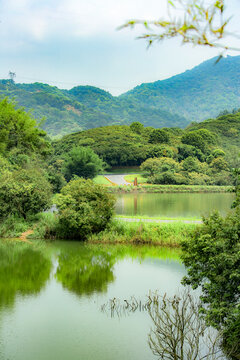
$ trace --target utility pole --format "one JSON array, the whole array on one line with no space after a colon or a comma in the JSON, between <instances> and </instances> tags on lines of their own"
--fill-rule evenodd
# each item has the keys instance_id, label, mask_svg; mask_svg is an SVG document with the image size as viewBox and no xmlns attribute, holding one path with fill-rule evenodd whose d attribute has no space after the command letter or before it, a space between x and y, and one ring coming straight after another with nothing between
<instances>
[{"instance_id":1,"label":"utility pole","mask_svg":"<svg viewBox=\"0 0 240 360\"><path fill-rule=\"evenodd\" d=\"M16 76L16 73L11 71L9 71L9 76L11 81L14 83L14 80Z\"/></svg>"}]
</instances>

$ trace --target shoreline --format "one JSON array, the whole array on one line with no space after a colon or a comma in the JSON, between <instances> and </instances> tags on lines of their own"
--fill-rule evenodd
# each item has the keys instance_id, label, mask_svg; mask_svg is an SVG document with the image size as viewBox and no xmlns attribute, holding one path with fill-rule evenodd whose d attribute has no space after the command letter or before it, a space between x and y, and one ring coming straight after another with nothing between
<instances>
[{"instance_id":1,"label":"shoreline","mask_svg":"<svg viewBox=\"0 0 240 360\"><path fill-rule=\"evenodd\" d=\"M151 184L147 185L140 185L136 186L130 185L121 185L109 186L105 185L110 193L234 193L235 189L234 186L226 186L204 185L156 185Z\"/></svg>"}]
</instances>

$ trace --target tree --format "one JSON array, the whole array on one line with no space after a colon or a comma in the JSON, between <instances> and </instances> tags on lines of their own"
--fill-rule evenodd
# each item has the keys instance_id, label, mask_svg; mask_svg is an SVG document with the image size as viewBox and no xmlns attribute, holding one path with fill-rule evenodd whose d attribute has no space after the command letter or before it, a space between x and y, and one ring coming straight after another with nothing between
<instances>
[{"instance_id":1,"label":"tree","mask_svg":"<svg viewBox=\"0 0 240 360\"><path fill-rule=\"evenodd\" d=\"M141 169L144 173L144 175L149 176L153 176L160 173L168 171L177 172L180 168L179 164L173 159L171 158L166 157L163 157L159 158L150 158L141 164Z\"/></svg>"},{"instance_id":2,"label":"tree","mask_svg":"<svg viewBox=\"0 0 240 360\"><path fill-rule=\"evenodd\" d=\"M169 141L169 135L165 130L161 129L155 129L150 133L149 142L152 143L168 143Z\"/></svg>"},{"instance_id":3,"label":"tree","mask_svg":"<svg viewBox=\"0 0 240 360\"><path fill-rule=\"evenodd\" d=\"M46 134L43 130L40 129L36 120L31 117L31 115L25 112L23 108L17 109L14 103L9 101L6 97L6 99L0 101L0 154L5 154L12 149L16 147L22 151L22 152L27 154L35 152L42 155L46 155L49 151L50 144L45 140Z\"/></svg>"},{"instance_id":4,"label":"tree","mask_svg":"<svg viewBox=\"0 0 240 360\"><path fill-rule=\"evenodd\" d=\"M197 147L199 149L203 152L201 153L207 153L209 146L215 144L215 135L208 130L206 129L200 129L198 130L190 131L184 134L181 139L182 143L185 144Z\"/></svg>"},{"instance_id":5,"label":"tree","mask_svg":"<svg viewBox=\"0 0 240 360\"><path fill-rule=\"evenodd\" d=\"M182 258L184 263L187 268L188 274L183 280L184 284L190 285L195 289L201 287L201 298L204 305L201 310L205 315L207 323L223 331L224 335L223 341L228 352L232 356L239 358L240 354L239 342L240 336L240 243L240 207L238 206L234 212L223 218L217 213L212 214L209 218L203 218L203 226L197 228L190 239L182 241L182 249L183 253Z\"/></svg>"},{"instance_id":6,"label":"tree","mask_svg":"<svg viewBox=\"0 0 240 360\"><path fill-rule=\"evenodd\" d=\"M130 125L130 129L134 132L138 134L141 134L142 133L144 129L144 125L139 122L134 122Z\"/></svg>"},{"instance_id":7,"label":"tree","mask_svg":"<svg viewBox=\"0 0 240 360\"><path fill-rule=\"evenodd\" d=\"M151 46L154 42L177 37L181 38L183 44L189 43L193 45L207 46L213 48L213 47L221 49L222 51L233 50L239 50L230 47L222 42L222 40L226 35L228 25L231 19L225 17L225 0L213 0L209 3L201 0L169 0L167 1L169 8L168 17L163 19L151 21L145 20L130 20L119 28L134 27L137 25L142 25L147 32L140 36L139 39L145 39Z\"/></svg>"},{"instance_id":8,"label":"tree","mask_svg":"<svg viewBox=\"0 0 240 360\"><path fill-rule=\"evenodd\" d=\"M195 298L190 292L184 292L183 294L172 297L163 296L162 298L156 295L151 298L152 303L148 308L148 312L153 323L153 327L149 335L149 345L154 355L163 360L175 359L182 360L197 360L208 359L210 360L225 359L220 349L220 336L214 333L208 328L199 312L201 302Z\"/></svg>"},{"instance_id":9,"label":"tree","mask_svg":"<svg viewBox=\"0 0 240 360\"><path fill-rule=\"evenodd\" d=\"M1 205L0 210L0 218L6 217L12 214L26 218L28 215L35 214L41 211L46 210L51 206L52 189L43 171L37 168L29 168L27 169L20 169L10 172L7 170L2 173L0 179L0 201Z\"/></svg>"},{"instance_id":10,"label":"tree","mask_svg":"<svg viewBox=\"0 0 240 360\"><path fill-rule=\"evenodd\" d=\"M75 175L88 179L88 178L93 179L99 172L103 170L104 163L99 157L91 148L78 146L73 148L65 157L65 161L63 167L63 172L65 177L67 181L70 181L73 177Z\"/></svg>"},{"instance_id":11,"label":"tree","mask_svg":"<svg viewBox=\"0 0 240 360\"><path fill-rule=\"evenodd\" d=\"M199 172L200 168L200 164L199 160L191 156L189 156L181 163L182 165L183 170L189 172Z\"/></svg>"},{"instance_id":12,"label":"tree","mask_svg":"<svg viewBox=\"0 0 240 360\"><path fill-rule=\"evenodd\" d=\"M94 184L92 180L88 179L88 180L76 178L70 181L66 186L62 188L60 193L57 198L57 205L59 212L59 221L60 229L59 233L62 238L85 240L88 235L99 232L105 229L106 226L113 214L115 201L113 196L107 192L105 188L99 185Z\"/></svg>"}]
</instances>

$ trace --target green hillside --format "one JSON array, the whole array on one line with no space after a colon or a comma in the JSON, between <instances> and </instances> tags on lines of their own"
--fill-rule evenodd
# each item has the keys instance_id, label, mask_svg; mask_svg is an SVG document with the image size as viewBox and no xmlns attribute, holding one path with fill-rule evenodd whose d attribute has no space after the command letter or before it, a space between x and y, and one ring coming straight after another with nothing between
<instances>
[{"instance_id":1,"label":"green hillside","mask_svg":"<svg viewBox=\"0 0 240 360\"><path fill-rule=\"evenodd\" d=\"M229 163L234 163L237 157L240 157L240 112L235 114L229 114L221 116L215 119L209 119L199 123L194 123L189 126L185 131L193 131L201 129L206 129L210 131L216 135L217 141L220 147L226 152Z\"/></svg>"},{"instance_id":2,"label":"green hillside","mask_svg":"<svg viewBox=\"0 0 240 360\"><path fill-rule=\"evenodd\" d=\"M45 123L41 126L52 136L59 136L78 131L102 126L128 124L137 121L147 126L158 128L163 127L178 127L183 128L193 121L198 122L217 115L225 109L230 110L240 108L240 56L231 57L229 56L216 63L216 58L206 61L193 69L165 80L141 85L126 93L116 97L101 89L91 86L78 86L68 90L63 90L56 87L41 83L25 84L19 84L9 80L0 80L0 97L6 97L15 98L19 106L23 106L38 119L45 118Z\"/></svg>"},{"instance_id":3,"label":"green hillside","mask_svg":"<svg viewBox=\"0 0 240 360\"><path fill-rule=\"evenodd\" d=\"M37 119L45 118L43 125L43 129L47 131L50 136L63 135L85 129L116 124L128 124L134 121L141 121L145 124L157 127L170 126L177 126L182 127L186 126L188 122L182 117L177 115L173 115L167 111L142 107L136 104L133 104L131 100L120 99L103 90L94 87L86 86L80 86L69 90L62 90L55 87L40 83L28 84L18 84L8 80L0 80L0 97L4 97L15 98L16 102L32 113Z\"/></svg>"},{"instance_id":4,"label":"green hillside","mask_svg":"<svg viewBox=\"0 0 240 360\"><path fill-rule=\"evenodd\" d=\"M78 102L69 95L67 91L61 90L55 87L40 83L28 84L16 84L8 80L0 80L0 97L4 97L7 96L15 99L19 106L23 106L27 110L31 112L35 118L40 119L44 118L43 129L47 131L49 135L53 136L58 135L62 135L80 130L114 123L114 119L109 115L98 111L93 108L89 108Z\"/></svg>"},{"instance_id":5,"label":"green hillside","mask_svg":"<svg viewBox=\"0 0 240 360\"><path fill-rule=\"evenodd\" d=\"M226 109L231 110L231 109L240 107L240 56L229 56L216 63L217 57L204 62L198 66L181 74L162 81L155 81L157 82L143 84L122 95L121 98L126 99L130 99L134 102L145 106L163 110L171 109L172 112L175 112L191 121L200 121L212 117L216 117L222 111Z\"/></svg>"},{"instance_id":6,"label":"green hillside","mask_svg":"<svg viewBox=\"0 0 240 360\"><path fill-rule=\"evenodd\" d=\"M235 167L240 149L240 113L235 114L230 114L198 123L191 124L185 130L178 128L170 128L156 129L149 127L141 127L122 125L109 126L92 129L68 135L53 143L56 157L69 151L75 146L90 146L109 166L130 166L139 165L148 158L165 157L172 158L180 162L185 158L189 157L195 157L201 162L211 162L213 159L211 154L214 153L214 157L218 156L223 150L225 154L224 157L230 167ZM221 150L219 154L217 150Z\"/></svg>"}]
</instances>

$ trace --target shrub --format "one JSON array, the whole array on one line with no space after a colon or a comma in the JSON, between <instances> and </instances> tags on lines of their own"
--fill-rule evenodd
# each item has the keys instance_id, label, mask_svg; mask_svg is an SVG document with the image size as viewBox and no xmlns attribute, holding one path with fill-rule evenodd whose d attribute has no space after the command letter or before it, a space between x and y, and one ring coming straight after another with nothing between
<instances>
[{"instance_id":1,"label":"shrub","mask_svg":"<svg viewBox=\"0 0 240 360\"><path fill-rule=\"evenodd\" d=\"M160 129L155 129L150 133L149 142L152 143L168 143L170 139L169 136L169 135L166 130Z\"/></svg>"},{"instance_id":2,"label":"shrub","mask_svg":"<svg viewBox=\"0 0 240 360\"><path fill-rule=\"evenodd\" d=\"M235 212L231 213L224 219L217 213L212 214L209 218L203 218L203 226L196 229L192 236L182 242L182 255L183 261L188 270L188 274L184 279L184 283L192 286L195 290L198 286L202 289L201 298L204 304L201 310L205 315L208 324L224 331L224 344L228 351L231 350L235 353L229 354L239 359L240 354L239 349L240 327L240 309L239 305L240 295L240 266L240 209L238 206Z\"/></svg>"},{"instance_id":3,"label":"shrub","mask_svg":"<svg viewBox=\"0 0 240 360\"><path fill-rule=\"evenodd\" d=\"M0 210L0 217L5 217L12 215L22 216L24 218L31 214L35 214L41 211L48 209L51 205L52 189L44 174L40 169L34 168L26 170L16 170L12 172L6 171L3 172L0 179L0 201L1 205Z\"/></svg>"},{"instance_id":4,"label":"shrub","mask_svg":"<svg viewBox=\"0 0 240 360\"><path fill-rule=\"evenodd\" d=\"M106 225L113 215L114 205L114 197L108 193L106 189L90 180L76 178L70 181L61 191L57 198L57 205L59 212L59 224L62 238L79 239L84 240L90 234L97 233L105 229Z\"/></svg>"},{"instance_id":5,"label":"shrub","mask_svg":"<svg viewBox=\"0 0 240 360\"><path fill-rule=\"evenodd\" d=\"M87 147L82 147L78 146L73 148L65 157L65 161L63 169L64 176L67 181L70 181L73 177L75 175L82 177L86 179L88 178L93 179L99 172L103 170L103 166L104 164L97 154L95 154L93 150Z\"/></svg>"}]
</instances>

